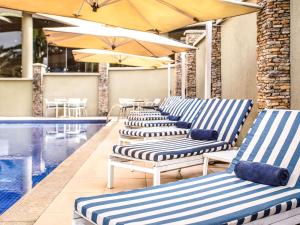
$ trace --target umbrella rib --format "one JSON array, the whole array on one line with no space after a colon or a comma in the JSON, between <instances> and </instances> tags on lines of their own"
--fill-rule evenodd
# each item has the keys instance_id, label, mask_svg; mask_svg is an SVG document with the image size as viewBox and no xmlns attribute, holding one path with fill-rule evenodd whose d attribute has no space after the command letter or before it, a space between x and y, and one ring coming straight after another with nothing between
<instances>
[{"instance_id":1,"label":"umbrella rib","mask_svg":"<svg viewBox=\"0 0 300 225\"><path fill-rule=\"evenodd\" d=\"M111 45L112 45L110 41L106 38L101 36L98 36L98 40L99 39L105 43L109 48L110 49L111 49Z\"/></svg>"},{"instance_id":2,"label":"umbrella rib","mask_svg":"<svg viewBox=\"0 0 300 225\"><path fill-rule=\"evenodd\" d=\"M190 18L194 20L193 21L197 22L201 21L200 20L189 13L184 11L181 9L163 0L156 0L156 1L161 3L170 8L181 14Z\"/></svg>"},{"instance_id":3,"label":"umbrella rib","mask_svg":"<svg viewBox=\"0 0 300 225\"><path fill-rule=\"evenodd\" d=\"M156 57L158 56L156 55L151 51L149 50L151 49L149 49L142 44L136 40L134 40L135 42L141 46L153 56Z\"/></svg>"},{"instance_id":4,"label":"umbrella rib","mask_svg":"<svg viewBox=\"0 0 300 225\"><path fill-rule=\"evenodd\" d=\"M146 19L136 7L132 4L130 0L128 0L128 2L131 6L138 14L143 20L155 30L156 28L151 24L149 20Z\"/></svg>"},{"instance_id":5,"label":"umbrella rib","mask_svg":"<svg viewBox=\"0 0 300 225\"><path fill-rule=\"evenodd\" d=\"M77 13L74 14L75 17L79 17L81 11L86 0L82 0L82 2L79 9L78 9Z\"/></svg>"},{"instance_id":6,"label":"umbrella rib","mask_svg":"<svg viewBox=\"0 0 300 225\"><path fill-rule=\"evenodd\" d=\"M107 0L105 1L99 4L101 5L98 6L102 7L110 5L118 2L122 0L113 0L115 1L111 0Z\"/></svg>"}]
</instances>

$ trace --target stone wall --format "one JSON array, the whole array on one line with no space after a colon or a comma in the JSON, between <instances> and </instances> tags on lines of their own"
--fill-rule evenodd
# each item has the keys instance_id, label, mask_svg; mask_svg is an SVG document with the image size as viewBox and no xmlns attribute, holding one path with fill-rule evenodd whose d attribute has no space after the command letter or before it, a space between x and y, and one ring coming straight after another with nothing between
<instances>
[{"instance_id":1,"label":"stone wall","mask_svg":"<svg viewBox=\"0 0 300 225\"><path fill-rule=\"evenodd\" d=\"M176 81L175 92L174 94L178 96L182 95L181 94L181 87L182 71L182 64L181 55L180 53L176 53L175 56L175 77Z\"/></svg>"},{"instance_id":2,"label":"stone wall","mask_svg":"<svg viewBox=\"0 0 300 225\"><path fill-rule=\"evenodd\" d=\"M108 80L109 82L108 75L108 69L107 64L99 64L99 68L98 73L99 71L98 86L99 89L98 94L98 103L99 115L101 116L105 116L108 114L109 108L109 98L108 85L109 87Z\"/></svg>"},{"instance_id":3,"label":"stone wall","mask_svg":"<svg viewBox=\"0 0 300 225\"><path fill-rule=\"evenodd\" d=\"M187 51L186 56L186 68L187 72L186 83L186 97L195 98L196 96L196 49L191 50ZM186 44L193 46L197 39L201 36L203 32L200 30L189 30L185 32L185 40Z\"/></svg>"},{"instance_id":4,"label":"stone wall","mask_svg":"<svg viewBox=\"0 0 300 225\"><path fill-rule=\"evenodd\" d=\"M214 98L221 98L222 96L222 91L221 72L221 26L219 25L214 25L212 31L212 47L211 66L211 97Z\"/></svg>"},{"instance_id":5,"label":"stone wall","mask_svg":"<svg viewBox=\"0 0 300 225\"><path fill-rule=\"evenodd\" d=\"M257 54L258 68L257 77L258 99L258 109L269 108L278 108L289 109L290 107L291 88L290 81L290 0L258 0L258 4L263 7L257 16Z\"/></svg>"},{"instance_id":6,"label":"stone wall","mask_svg":"<svg viewBox=\"0 0 300 225\"><path fill-rule=\"evenodd\" d=\"M43 115L43 89L44 91L43 82L43 75L45 72L46 66L42 64L38 64L38 63L33 65L33 72L32 91L32 115L38 117L44 116Z\"/></svg>"},{"instance_id":7,"label":"stone wall","mask_svg":"<svg viewBox=\"0 0 300 225\"><path fill-rule=\"evenodd\" d=\"M196 49L194 49L186 52L185 63L187 75L186 78L186 97L195 98L196 96L196 64L196 57L197 59ZM181 55L182 54L179 53L175 54L175 65L176 83L175 94L177 95L181 95L182 77L182 64ZM201 30L188 30L184 33L185 37L181 38L185 43L190 45L193 46L193 45L203 33L203 31Z\"/></svg>"}]
</instances>

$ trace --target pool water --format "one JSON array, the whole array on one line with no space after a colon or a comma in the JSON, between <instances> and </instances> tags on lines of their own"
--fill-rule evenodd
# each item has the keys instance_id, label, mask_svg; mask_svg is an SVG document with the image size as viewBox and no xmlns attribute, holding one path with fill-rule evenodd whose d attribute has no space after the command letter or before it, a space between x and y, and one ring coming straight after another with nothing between
<instances>
[{"instance_id":1,"label":"pool water","mask_svg":"<svg viewBox=\"0 0 300 225\"><path fill-rule=\"evenodd\" d=\"M76 123L72 122L72 124L64 123L53 124L53 123L34 123L26 124L14 123L4 124L0 123L0 215L4 212L56 168L62 162L73 153L92 136L105 125L102 123Z\"/></svg>"}]
</instances>

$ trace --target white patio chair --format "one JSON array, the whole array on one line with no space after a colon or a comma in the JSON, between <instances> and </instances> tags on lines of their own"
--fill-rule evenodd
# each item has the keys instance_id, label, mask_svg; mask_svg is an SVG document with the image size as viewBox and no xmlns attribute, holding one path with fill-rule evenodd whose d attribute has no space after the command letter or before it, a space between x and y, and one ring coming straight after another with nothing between
<instances>
[{"instance_id":1,"label":"white patio chair","mask_svg":"<svg viewBox=\"0 0 300 225\"><path fill-rule=\"evenodd\" d=\"M88 116L87 111L87 98L83 98L81 101L80 106L80 115L79 115L80 117L83 113L81 112L85 112L84 113L86 117Z\"/></svg>"},{"instance_id":2,"label":"white patio chair","mask_svg":"<svg viewBox=\"0 0 300 225\"><path fill-rule=\"evenodd\" d=\"M121 116L125 117L127 113L127 109L133 108L134 106L133 102L134 100L135 99L123 98L119 98L119 103L121 107L120 106L120 111L119 115L123 115Z\"/></svg>"},{"instance_id":3,"label":"white patio chair","mask_svg":"<svg viewBox=\"0 0 300 225\"><path fill-rule=\"evenodd\" d=\"M73 113L74 117L79 117L80 115L80 109L81 111L80 106L81 102L80 98L69 98L67 103L68 115L70 117L71 117Z\"/></svg>"},{"instance_id":4,"label":"white patio chair","mask_svg":"<svg viewBox=\"0 0 300 225\"><path fill-rule=\"evenodd\" d=\"M55 102L51 101L50 101L47 99L45 99L46 111L45 115L47 118L48 112L48 110L50 110L54 109L55 111L56 118L57 116L58 118L57 105Z\"/></svg>"}]
</instances>

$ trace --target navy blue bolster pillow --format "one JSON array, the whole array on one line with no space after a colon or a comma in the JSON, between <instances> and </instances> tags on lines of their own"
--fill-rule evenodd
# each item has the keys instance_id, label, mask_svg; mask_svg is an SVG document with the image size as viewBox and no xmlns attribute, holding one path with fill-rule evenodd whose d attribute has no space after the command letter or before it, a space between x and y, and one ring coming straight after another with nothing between
<instances>
[{"instance_id":1,"label":"navy blue bolster pillow","mask_svg":"<svg viewBox=\"0 0 300 225\"><path fill-rule=\"evenodd\" d=\"M178 121L180 118L180 116L172 116L170 115L166 118L169 120L174 121Z\"/></svg>"},{"instance_id":2,"label":"navy blue bolster pillow","mask_svg":"<svg viewBox=\"0 0 300 225\"><path fill-rule=\"evenodd\" d=\"M159 108L158 111L162 113L163 111L163 109Z\"/></svg>"},{"instance_id":3,"label":"navy blue bolster pillow","mask_svg":"<svg viewBox=\"0 0 300 225\"><path fill-rule=\"evenodd\" d=\"M166 116L170 114L171 113L161 111L161 115Z\"/></svg>"},{"instance_id":4,"label":"navy blue bolster pillow","mask_svg":"<svg viewBox=\"0 0 300 225\"><path fill-rule=\"evenodd\" d=\"M197 129L193 129L191 132L191 138L195 140L209 140L207 141L213 140L217 140L219 135L218 132L218 131L213 130Z\"/></svg>"},{"instance_id":5,"label":"navy blue bolster pillow","mask_svg":"<svg viewBox=\"0 0 300 225\"><path fill-rule=\"evenodd\" d=\"M184 122L182 121L178 121L176 124L177 129L178 128L189 129L191 128L191 123Z\"/></svg>"},{"instance_id":6,"label":"navy blue bolster pillow","mask_svg":"<svg viewBox=\"0 0 300 225\"><path fill-rule=\"evenodd\" d=\"M236 165L234 169L236 176L242 179L250 181L257 183L274 186L285 186L288 182L290 175L288 170L287 169L274 166L267 164L255 162L241 161L239 161Z\"/></svg>"}]
</instances>

